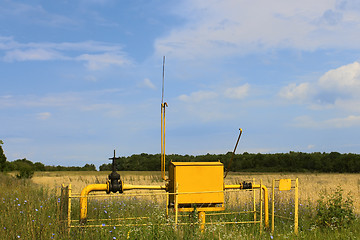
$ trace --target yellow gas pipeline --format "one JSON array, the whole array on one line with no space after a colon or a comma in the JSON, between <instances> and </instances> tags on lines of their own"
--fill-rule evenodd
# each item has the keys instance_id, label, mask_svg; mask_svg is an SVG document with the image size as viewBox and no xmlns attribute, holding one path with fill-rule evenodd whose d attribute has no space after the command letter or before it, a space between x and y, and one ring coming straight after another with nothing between
<instances>
[{"instance_id":1,"label":"yellow gas pipeline","mask_svg":"<svg viewBox=\"0 0 360 240\"><path fill-rule=\"evenodd\" d=\"M87 186L81 191L80 204L80 223L84 223L86 222L87 214L87 197L90 192L95 191L108 191L109 184L92 184Z\"/></svg>"}]
</instances>

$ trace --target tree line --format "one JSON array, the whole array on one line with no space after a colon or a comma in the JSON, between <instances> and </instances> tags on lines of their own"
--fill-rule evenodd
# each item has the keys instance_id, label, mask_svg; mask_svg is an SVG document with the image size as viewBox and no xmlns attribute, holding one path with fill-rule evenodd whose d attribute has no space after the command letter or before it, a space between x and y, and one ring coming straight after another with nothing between
<instances>
[{"instance_id":1,"label":"tree line","mask_svg":"<svg viewBox=\"0 0 360 240\"><path fill-rule=\"evenodd\" d=\"M312 153L292 152L286 153L279 153L271 154L251 153L235 154L231 165L228 171L239 172L302 172L345 173L360 173L360 155L351 153L342 154L337 152L325 153L316 152ZM126 157L121 157L115 160L116 169L120 171L160 171L160 154L150 154L142 153L133 155ZM232 153L228 152L227 154L210 154L194 156L190 155L182 155L174 154L166 155L166 169L170 161L177 162L208 162L219 161L223 163L226 169L231 159ZM100 171L109 171L113 168L111 163L109 164L104 164L99 167Z\"/></svg>"},{"instance_id":2,"label":"tree line","mask_svg":"<svg viewBox=\"0 0 360 240\"><path fill-rule=\"evenodd\" d=\"M27 178L32 177L35 171L96 171L96 168L94 164L86 164L82 167L76 166L72 166L68 167L57 165L59 166L53 166L45 165L41 162L37 162L33 163L32 161L26 159L26 158L22 159L18 159L14 161L11 162L7 161L7 160L6 156L2 147L3 142L4 141L0 140L0 172L13 171L18 171L21 173L17 176L20 178L24 177Z\"/></svg>"},{"instance_id":3,"label":"tree line","mask_svg":"<svg viewBox=\"0 0 360 240\"><path fill-rule=\"evenodd\" d=\"M228 171L239 172L295 172L354 173L360 173L360 154L348 153L342 154L337 152L325 153L316 152L312 153L292 152L286 153L279 153L271 154L251 153L235 154L231 165ZM24 170L32 172L37 171L96 171L95 164L86 164L82 167L76 166L64 167L66 166L47 166L40 162L33 163L25 158L9 162L7 160L2 147L3 142L0 139L0 171L20 171ZM125 157L125 156L117 158L115 163L117 171L160 171L160 154L153 154L141 153ZM224 154L215 154L197 155L199 156L172 154L166 155L166 169L170 161L177 162L208 162L219 161L223 163L226 169L232 156L231 152ZM100 171L112 171L112 163L100 165Z\"/></svg>"}]
</instances>

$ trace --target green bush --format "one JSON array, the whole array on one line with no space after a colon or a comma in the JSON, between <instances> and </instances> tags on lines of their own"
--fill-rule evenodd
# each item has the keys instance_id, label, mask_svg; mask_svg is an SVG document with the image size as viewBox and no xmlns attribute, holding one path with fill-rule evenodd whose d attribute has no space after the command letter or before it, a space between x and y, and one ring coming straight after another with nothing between
<instances>
[{"instance_id":1,"label":"green bush","mask_svg":"<svg viewBox=\"0 0 360 240\"><path fill-rule=\"evenodd\" d=\"M333 228L337 228L348 227L355 219L352 197L349 192L345 199L343 196L343 190L339 185L333 194L329 194L325 191L321 191L320 198L317 202L317 207L316 224L319 226L323 226Z\"/></svg>"},{"instance_id":2,"label":"green bush","mask_svg":"<svg viewBox=\"0 0 360 240\"><path fill-rule=\"evenodd\" d=\"M34 174L34 169L30 166L25 164L21 166L19 170L19 174L16 175L17 178L22 179L28 179L32 178Z\"/></svg>"}]
</instances>

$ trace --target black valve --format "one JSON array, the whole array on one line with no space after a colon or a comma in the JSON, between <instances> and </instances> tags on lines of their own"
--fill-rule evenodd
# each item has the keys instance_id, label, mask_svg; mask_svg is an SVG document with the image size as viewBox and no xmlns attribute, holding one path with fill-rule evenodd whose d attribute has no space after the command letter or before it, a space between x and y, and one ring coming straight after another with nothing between
<instances>
[{"instance_id":1,"label":"black valve","mask_svg":"<svg viewBox=\"0 0 360 240\"><path fill-rule=\"evenodd\" d=\"M123 193L122 185L122 181L120 179L120 173L119 175L116 171L115 160L120 158L116 158L115 153L115 149L114 151L114 155L111 159L110 157L109 160L112 160L112 170L111 175L110 173L108 177L109 181L109 187L107 191L107 193L114 192L112 193L120 192L118 193Z\"/></svg>"},{"instance_id":2,"label":"black valve","mask_svg":"<svg viewBox=\"0 0 360 240\"><path fill-rule=\"evenodd\" d=\"M243 183L241 185L241 189L252 189L252 183L251 182L247 182L243 181Z\"/></svg>"}]
</instances>

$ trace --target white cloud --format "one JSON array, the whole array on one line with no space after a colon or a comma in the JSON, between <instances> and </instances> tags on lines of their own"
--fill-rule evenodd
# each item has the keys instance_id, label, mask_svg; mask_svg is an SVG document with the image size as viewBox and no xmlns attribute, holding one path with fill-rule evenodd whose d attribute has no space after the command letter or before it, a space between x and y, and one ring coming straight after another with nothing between
<instances>
[{"instance_id":1,"label":"white cloud","mask_svg":"<svg viewBox=\"0 0 360 240\"><path fill-rule=\"evenodd\" d=\"M93 82L97 82L98 81L97 77L96 77L92 75L88 75L83 78L87 81Z\"/></svg>"},{"instance_id":2,"label":"white cloud","mask_svg":"<svg viewBox=\"0 0 360 240\"><path fill-rule=\"evenodd\" d=\"M242 99L246 97L247 97L250 87L249 83L244 85L236 87L228 88L227 88L224 93L226 97L236 99Z\"/></svg>"},{"instance_id":3,"label":"white cloud","mask_svg":"<svg viewBox=\"0 0 360 240\"><path fill-rule=\"evenodd\" d=\"M17 61L27 61L36 60L34 61L55 60L64 59L66 58L59 53L55 51L44 49L33 49L21 50L17 49L15 50L6 52L5 56L4 57L4 61L10 62Z\"/></svg>"},{"instance_id":4,"label":"white cloud","mask_svg":"<svg viewBox=\"0 0 360 240\"><path fill-rule=\"evenodd\" d=\"M188 20L186 25L174 29L166 36L158 39L155 43L155 49L159 55L175 56L182 58L216 57L220 55L232 56L251 52L273 50L274 48L283 49L291 48L303 50L309 50L338 47L347 49L351 48L360 49L357 39L360 37L360 12L350 8L340 6L354 1L319 0L315 1L309 0L290 2L286 0L275 1L260 0L256 1L236 0L221 1L217 0L208 1L196 0L189 0L177 7L177 14Z\"/></svg>"},{"instance_id":5,"label":"white cloud","mask_svg":"<svg viewBox=\"0 0 360 240\"><path fill-rule=\"evenodd\" d=\"M360 62L355 62L350 64L342 66L338 68L330 70L324 74L315 82L311 83L307 82L298 84L292 83L284 87L279 91L278 95L284 99L300 103L309 104L311 108L316 109L329 106L350 108L348 107L351 106L355 112L357 108L353 108L359 103L360 99L359 91L360 91Z\"/></svg>"},{"instance_id":6,"label":"white cloud","mask_svg":"<svg viewBox=\"0 0 360 240\"><path fill-rule=\"evenodd\" d=\"M307 100L309 96L311 91L309 83L302 83L298 85L294 84L296 83L292 83L287 86L282 88L278 94L279 96L288 100L301 101Z\"/></svg>"},{"instance_id":7,"label":"white cloud","mask_svg":"<svg viewBox=\"0 0 360 240\"><path fill-rule=\"evenodd\" d=\"M319 80L319 85L322 89L335 91L347 94L351 94L358 95L360 90L360 62L354 62L354 63L339 67L339 68L331 70L324 74Z\"/></svg>"},{"instance_id":8,"label":"white cloud","mask_svg":"<svg viewBox=\"0 0 360 240\"><path fill-rule=\"evenodd\" d=\"M156 88L156 86L154 85L150 79L146 78L142 81L142 82L137 85L140 87L141 87L153 89L155 90Z\"/></svg>"},{"instance_id":9,"label":"white cloud","mask_svg":"<svg viewBox=\"0 0 360 240\"><path fill-rule=\"evenodd\" d=\"M80 61L85 61L86 63L87 68L91 70L98 70L103 69L110 66L111 65L123 66L130 63L123 55L120 55L112 53L104 53L102 54L85 54L78 56L80 57L75 58Z\"/></svg>"},{"instance_id":10,"label":"white cloud","mask_svg":"<svg viewBox=\"0 0 360 240\"><path fill-rule=\"evenodd\" d=\"M90 70L98 70L106 68L112 65L119 66L124 66L132 63L127 57L125 53L122 50L122 46L118 45L92 41L78 42L73 43L67 42L58 43L44 42L40 42L36 43L32 42L28 43L20 43L15 41L10 37L0 37L0 50L4 51L3 61L11 62L18 61L42 61L57 60L76 61L85 62L85 66Z\"/></svg>"},{"instance_id":11,"label":"white cloud","mask_svg":"<svg viewBox=\"0 0 360 240\"><path fill-rule=\"evenodd\" d=\"M294 125L298 127L309 128L325 129L332 128L342 128L359 127L360 125L360 116L350 115L349 116L342 118L335 118L319 121L317 121L308 116L301 116L296 118L295 121Z\"/></svg>"},{"instance_id":12,"label":"white cloud","mask_svg":"<svg viewBox=\"0 0 360 240\"><path fill-rule=\"evenodd\" d=\"M49 112L41 112L43 113L39 113L36 115L37 119L42 120L46 120L50 118L51 117L51 113Z\"/></svg>"},{"instance_id":13,"label":"white cloud","mask_svg":"<svg viewBox=\"0 0 360 240\"><path fill-rule=\"evenodd\" d=\"M217 93L210 91L201 91L194 92L189 95L184 94L179 96L179 98L181 101L190 102L199 102L201 101L213 99L217 97L218 95Z\"/></svg>"}]
</instances>

